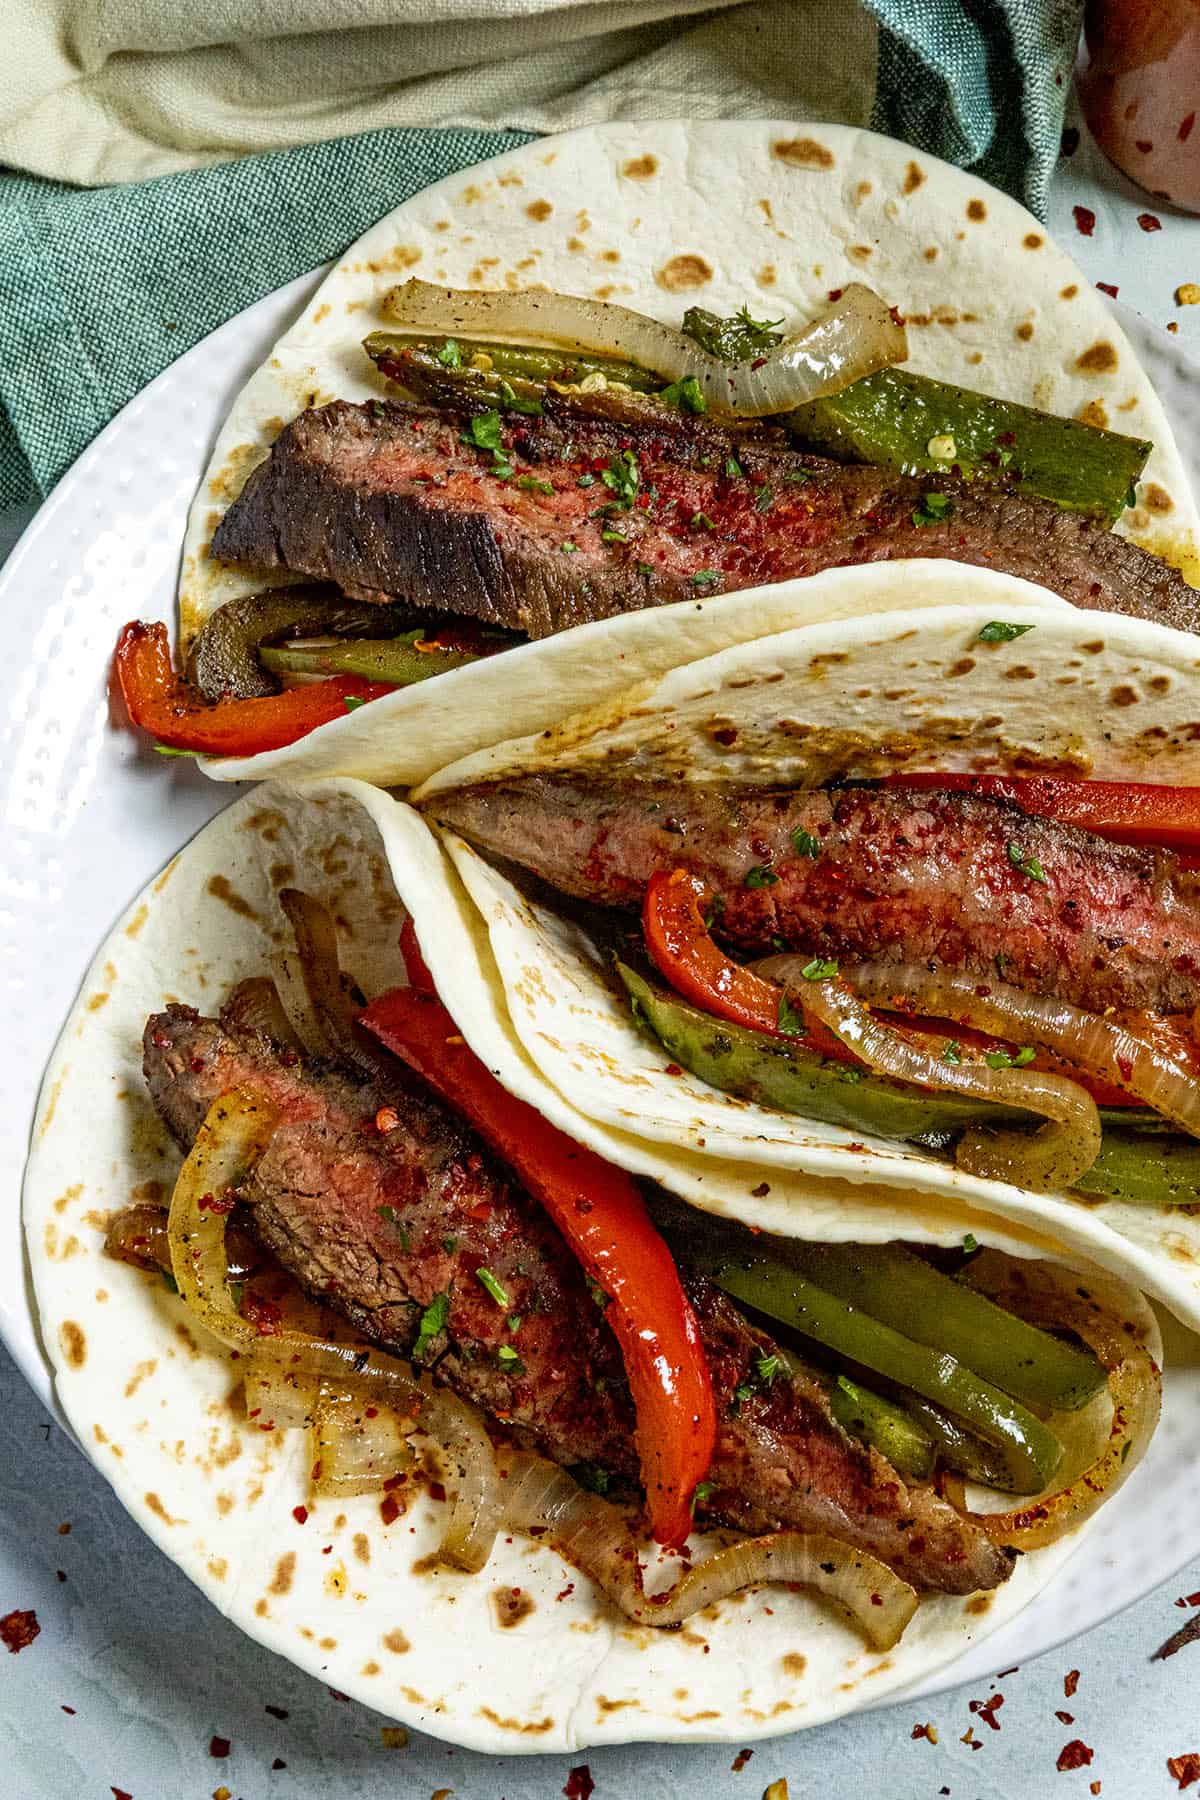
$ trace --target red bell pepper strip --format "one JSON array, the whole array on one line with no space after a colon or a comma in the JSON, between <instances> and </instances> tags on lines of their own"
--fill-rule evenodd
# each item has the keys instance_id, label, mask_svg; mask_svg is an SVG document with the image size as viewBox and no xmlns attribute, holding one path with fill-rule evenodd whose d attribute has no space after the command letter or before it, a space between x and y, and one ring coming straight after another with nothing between
<instances>
[{"instance_id":1,"label":"red bell pepper strip","mask_svg":"<svg viewBox=\"0 0 1200 1800\"><path fill-rule=\"evenodd\" d=\"M370 701L396 689L355 676L341 676L261 698L226 701L211 705L201 701L173 671L165 625L130 622L120 632L114 659L115 674L132 723L166 746L210 755L249 755L286 746L320 726L346 714L346 700Z\"/></svg>"},{"instance_id":2,"label":"red bell pepper strip","mask_svg":"<svg viewBox=\"0 0 1200 1800\"><path fill-rule=\"evenodd\" d=\"M656 1539L672 1548L682 1547L692 1527L692 1497L711 1464L717 1422L710 1373L699 1329L668 1248L651 1223L634 1180L551 1124L533 1107L509 1094L464 1042L453 1019L436 995L417 986L423 967L408 961L413 986L392 990L372 1002L358 1021L469 1120L547 1211L588 1274L609 1295L608 1317L620 1345L636 1412L636 1437L651 1526Z\"/></svg>"},{"instance_id":3,"label":"red bell pepper strip","mask_svg":"<svg viewBox=\"0 0 1200 1800\"><path fill-rule=\"evenodd\" d=\"M986 774L946 773L887 776L885 784L948 791L967 791L982 797L1012 801L1025 812L1079 827L1099 836L1124 843L1153 845L1174 850L1200 850L1200 788L1173 787L1160 784L1073 780L1055 777L1014 777Z\"/></svg>"}]
</instances>

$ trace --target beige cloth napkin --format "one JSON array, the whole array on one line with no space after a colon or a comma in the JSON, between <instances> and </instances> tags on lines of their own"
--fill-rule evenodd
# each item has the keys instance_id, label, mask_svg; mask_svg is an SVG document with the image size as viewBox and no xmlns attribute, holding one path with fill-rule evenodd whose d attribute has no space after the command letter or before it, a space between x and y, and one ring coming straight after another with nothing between
<instances>
[{"instance_id":1,"label":"beige cloth napkin","mask_svg":"<svg viewBox=\"0 0 1200 1800\"><path fill-rule=\"evenodd\" d=\"M864 124L875 86L876 26L854 0L742 0L714 6L702 0L22 0L2 10L6 49L0 60L0 161L29 172L89 185L141 179L249 154L390 125L459 125L554 130L616 118L816 116Z\"/></svg>"}]
</instances>

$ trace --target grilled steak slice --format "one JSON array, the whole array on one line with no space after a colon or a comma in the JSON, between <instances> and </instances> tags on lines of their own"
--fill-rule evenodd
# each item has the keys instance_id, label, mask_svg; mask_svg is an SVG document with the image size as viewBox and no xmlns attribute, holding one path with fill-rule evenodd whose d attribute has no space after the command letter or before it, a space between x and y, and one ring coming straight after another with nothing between
<instances>
[{"instance_id":1,"label":"grilled steak slice","mask_svg":"<svg viewBox=\"0 0 1200 1800\"><path fill-rule=\"evenodd\" d=\"M739 949L762 954L782 940L790 947L849 958L938 963L1005 980L1100 1012L1109 1005L1171 1012L1192 1009L1200 999L1200 878L1178 870L1169 853L1112 844L1075 828L1028 815L1010 803L966 794L888 787L781 792L548 774L470 787L430 798L429 810L486 852L526 868L566 894L606 906L638 906L652 873L682 866L701 876L722 903L716 932ZM817 856L797 854L797 831L819 840ZM748 887L749 871L769 865L775 881Z\"/></svg>"},{"instance_id":2,"label":"grilled steak slice","mask_svg":"<svg viewBox=\"0 0 1200 1800\"><path fill-rule=\"evenodd\" d=\"M344 1313L364 1335L400 1354L411 1349L422 1309L440 1292L450 1296L446 1329L434 1343L437 1377L565 1464L597 1462L630 1478L637 1474L632 1411L619 1348L574 1259L551 1222L462 1124L398 1067L395 1082L364 1084L337 1070L315 1068L267 1039L175 1005L148 1020L144 1038L144 1070L155 1106L183 1148L189 1147L211 1102L234 1085L263 1097L279 1110L282 1120L243 1193L255 1231L308 1291ZM885 1460L841 1431L814 1376L780 1379L735 1406L734 1390L773 1347L707 1280L687 1283L713 1371L720 1426L706 1515L754 1532L788 1525L831 1532L879 1555L918 1586L959 1593L995 1586L1006 1578L1012 1561L928 1488L907 1488ZM517 1348L524 1372L508 1374L495 1359L503 1343ZM507 1292L501 1308L477 1278L485 1267ZM381 1132L376 1115L383 1105L393 1108L400 1123Z\"/></svg>"},{"instance_id":3,"label":"grilled steak slice","mask_svg":"<svg viewBox=\"0 0 1200 1800\"><path fill-rule=\"evenodd\" d=\"M640 401L547 395L544 417L505 416L499 433L502 455L462 440L469 416L401 402L337 403L303 413L285 429L217 527L210 550L217 560L288 569L335 582L350 596L445 608L539 637L591 620L655 605L802 576L833 566L919 556L954 558L1033 579L1081 607L1131 614L1190 630L1200 627L1200 601L1173 568L1121 538L1018 490L939 477L935 486L947 502L944 516L918 525L929 480L901 477L876 467L839 465L785 448L776 432L730 432ZM615 455L639 483L611 488L602 479Z\"/></svg>"}]
</instances>

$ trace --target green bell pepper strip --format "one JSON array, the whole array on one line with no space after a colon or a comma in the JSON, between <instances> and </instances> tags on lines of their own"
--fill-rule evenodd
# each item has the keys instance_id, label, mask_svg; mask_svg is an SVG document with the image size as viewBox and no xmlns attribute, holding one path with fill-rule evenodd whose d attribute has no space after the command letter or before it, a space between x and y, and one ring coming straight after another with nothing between
<instances>
[{"instance_id":1,"label":"green bell pepper strip","mask_svg":"<svg viewBox=\"0 0 1200 1800\"><path fill-rule=\"evenodd\" d=\"M902 1408L930 1435L938 1462L966 1478L1006 1493L1025 1493L1023 1468L1015 1468L1003 1450L984 1442L939 1407L915 1394L905 1393Z\"/></svg>"},{"instance_id":2,"label":"green bell pepper strip","mask_svg":"<svg viewBox=\"0 0 1200 1800\"><path fill-rule=\"evenodd\" d=\"M354 639L316 646L284 644L262 647L258 653L265 667L279 677L323 678L336 674L358 674L370 680L405 687L480 660L481 652L442 647L423 630L419 629L391 639ZM496 641L495 650L507 648L507 641ZM429 646L418 650L418 644Z\"/></svg>"},{"instance_id":3,"label":"green bell pepper strip","mask_svg":"<svg viewBox=\"0 0 1200 1800\"><path fill-rule=\"evenodd\" d=\"M716 1284L741 1303L790 1327L836 1353L937 1403L989 1443L1004 1450L1024 1493L1038 1492L1048 1485L1062 1457L1062 1446L1055 1434L1027 1409L947 1353L921 1344L866 1314L807 1279L787 1263L776 1258L754 1255L734 1261L718 1261L707 1271Z\"/></svg>"},{"instance_id":4,"label":"green bell pepper strip","mask_svg":"<svg viewBox=\"0 0 1200 1800\"><path fill-rule=\"evenodd\" d=\"M709 1015L618 959L616 967L640 1018L675 1061L718 1090L857 1133L915 1143L936 1154L949 1150L958 1134L969 1125L1037 1125L1039 1119L1028 1111L952 1093L925 1089L823 1058L805 1048L801 1035L794 1040L773 1037ZM1078 1179L1076 1190L1099 1199L1163 1206L1194 1204L1200 1197L1200 1142L1180 1135L1156 1115L1137 1109L1100 1109L1104 1138L1095 1164Z\"/></svg>"},{"instance_id":5,"label":"green bell pepper strip","mask_svg":"<svg viewBox=\"0 0 1200 1800\"><path fill-rule=\"evenodd\" d=\"M1020 480L1021 490L1112 525L1131 499L1153 444L931 379L903 369L886 368L787 414L782 422L805 445L845 462L883 464L907 474L945 474L956 468L967 479Z\"/></svg>"},{"instance_id":6,"label":"green bell pepper strip","mask_svg":"<svg viewBox=\"0 0 1200 1800\"><path fill-rule=\"evenodd\" d=\"M380 331L362 340L365 352L387 377L433 401L465 396L486 400L488 405L520 411L540 411L538 395L549 383L573 387L596 375L644 394L664 387L663 377L632 362L596 354L570 353L552 348L494 343L471 339L421 338Z\"/></svg>"},{"instance_id":7,"label":"green bell pepper strip","mask_svg":"<svg viewBox=\"0 0 1200 1800\"><path fill-rule=\"evenodd\" d=\"M842 1375L838 1375L829 1391L830 1411L845 1431L876 1448L906 1481L925 1482L932 1476L935 1458L934 1440L924 1425L903 1408Z\"/></svg>"},{"instance_id":8,"label":"green bell pepper strip","mask_svg":"<svg viewBox=\"0 0 1200 1800\"><path fill-rule=\"evenodd\" d=\"M1009 1313L897 1244L797 1244L788 1246L787 1261L842 1300L930 1348L949 1353L999 1389L1035 1409L1055 1411L1078 1410L1106 1385L1106 1373L1092 1353L1067 1343Z\"/></svg>"}]
</instances>

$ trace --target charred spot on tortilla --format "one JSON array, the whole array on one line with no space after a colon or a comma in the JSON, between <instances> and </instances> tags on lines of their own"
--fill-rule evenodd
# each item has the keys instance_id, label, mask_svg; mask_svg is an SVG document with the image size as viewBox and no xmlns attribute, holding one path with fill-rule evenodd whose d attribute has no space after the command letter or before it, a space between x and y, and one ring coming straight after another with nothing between
<instances>
[{"instance_id":1,"label":"charred spot on tortilla","mask_svg":"<svg viewBox=\"0 0 1200 1800\"><path fill-rule=\"evenodd\" d=\"M669 292L676 292L699 288L711 281L714 271L705 258L696 252L678 254L672 258L657 271L655 278L658 284Z\"/></svg>"},{"instance_id":2,"label":"charred spot on tortilla","mask_svg":"<svg viewBox=\"0 0 1200 1800\"><path fill-rule=\"evenodd\" d=\"M793 139L773 141L770 152L776 159L794 167L825 170L833 168L836 160L832 151L825 145L810 137L802 137Z\"/></svg>"}]
</instances>

